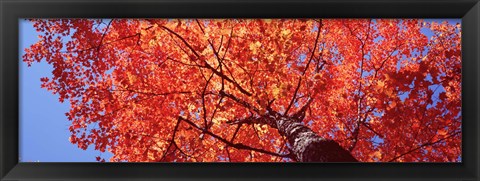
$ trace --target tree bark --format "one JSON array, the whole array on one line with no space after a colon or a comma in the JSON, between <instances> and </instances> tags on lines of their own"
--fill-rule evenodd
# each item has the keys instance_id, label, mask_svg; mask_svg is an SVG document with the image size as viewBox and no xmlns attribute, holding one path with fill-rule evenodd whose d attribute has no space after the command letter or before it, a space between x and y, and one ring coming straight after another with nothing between
<instances>
[{"instance_id":1,"label":"tree bark","mask_svg":"<svg viewBox=\"0 0 480 181\"><path fill-rule=\"evenodd\" d=\"M342 147L336 142L332 140L326 139L319 136L309 128L302 123L302 121L294 117L284 116L278 113L273 113L269 115L268 123L269 125L278 129L279 133L287 138L289 145L291 149L292 153L299 162L358 162L350 153Z\"/></svg>"}]
</instances>

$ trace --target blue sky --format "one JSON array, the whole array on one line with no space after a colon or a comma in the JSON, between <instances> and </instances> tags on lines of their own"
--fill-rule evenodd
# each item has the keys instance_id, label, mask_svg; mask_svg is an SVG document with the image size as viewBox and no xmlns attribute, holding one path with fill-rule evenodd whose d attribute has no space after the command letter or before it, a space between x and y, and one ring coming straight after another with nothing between
<instances>
[{"instance_id":1,"label":"blue sky","mask_svg":"<svg viewBox=\"0 0 480 181\"><path fill-rule=\"evenodd\" d=\"M102 153L95 150L91 147L87 150L80 149L75 145L69 142L70 133L68 129L70 123L64 114L69 111L69 102L60 103L58 100L58 95L54 95L45 89L40 88L40 77L51 77L53 68L45 62L37 63L28 68L26 63L19 61L20 72L19 82L20 98L19 108L20 114L19 147L19 161L24 162L96 162L95 157L100 155L104 158L112 157L112 153ZM36 42L39 34L35 31L31 23L20 19L19 24L20 37L19 38L20 46L19 44L20 55L19 60L24 53L24 49Z\"/></svg>"},{"instance_id":2,"label":"blue sky","mask_svg":"<svg viewBox=\"0 0 480 181\"><path fill-rule=\"evenodd\" d=\"M36 63L30 67L21 61L21 57L24 53L24 49L27 48L38 40L38 34L34 29L31 23L24 20L19 20L19 26L20 34L19 38L20 46L19 62L20 72L19 78L20 82L20 101L19 105L20 128L19 161L24 162L96 162L95 157L100 156L106 160L113 155L110 153L102 153L90 147L86 150L79 149L76 145L70 143L68 139L70 135L68 128L70 123L66 118L65 114L69 109L69 102L60 103L58 100L58 95L54 95L45 89L40 88L40 77L51 77L53 67L45 62ZM448 19L449 23L455 24L461 21L460 19ZM431 36L430 30L422 30L427 36ZM440 22L445 20L434 19L429 20Z\"/></svg>"}]
</instances>

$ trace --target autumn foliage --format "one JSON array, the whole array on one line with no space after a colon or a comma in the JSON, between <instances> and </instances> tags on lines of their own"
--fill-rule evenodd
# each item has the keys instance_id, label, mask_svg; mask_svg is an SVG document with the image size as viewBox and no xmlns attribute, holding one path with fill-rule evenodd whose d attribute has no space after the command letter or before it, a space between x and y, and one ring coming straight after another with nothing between
<instances>
[{"instance_id":1,"label":"autumn foliage","mask_svg":"<svg viewBox=\"0 0 480 181\"><path fill-rule=\"evenodd\" d=\"M310 136L340 146L333 150L321 145L312 150L323 150L323 161L334 161L342 159L328 159L343 151L361 162L456 162L461 160L461 30L459 24L439 23L413 19L218 19L113 19L109 20L93 19L37 19L32 21L37 31L41 33L38 42L25 50L23 61L30 65L43 61L53 66L52 74L41 79L42 87L58 95L60 102L68 101L72 107L65 115L70 122L71 142L83 150L92 145L97 150L115 154L109 161L148 162L271 162L320 160L299 154L295 140L300 135L295 132L314 131L304 140L307 150Z\"/></svg>"}]
</instances>

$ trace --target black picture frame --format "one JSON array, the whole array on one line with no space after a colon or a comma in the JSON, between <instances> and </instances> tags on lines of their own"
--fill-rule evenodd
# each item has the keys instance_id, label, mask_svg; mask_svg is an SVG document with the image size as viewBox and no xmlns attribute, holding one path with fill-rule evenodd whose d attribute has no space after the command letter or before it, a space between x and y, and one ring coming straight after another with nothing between
<instances>
[{"instance_id":1,"label":"black picture frame","mask_svg":"<svg viewBox=\"0 0 480 181\"><path fill-rule=\"evenodd\" d=\"M479 138L480 98L479 94L480 58L480 4L478 0L296 0L176 0L139 1L129 0L83 0L37 0L0 0L1 31L0 92L0 180L453 180L474 181L480 178L479 156L480 150ZM462 114L463 118L462 135L463 143L462 163L254 163L18 163L19 113L19 84L18 79L19 67L19 18L25 18L281 18L462 18Z\"/></svg>"}]
</instances>

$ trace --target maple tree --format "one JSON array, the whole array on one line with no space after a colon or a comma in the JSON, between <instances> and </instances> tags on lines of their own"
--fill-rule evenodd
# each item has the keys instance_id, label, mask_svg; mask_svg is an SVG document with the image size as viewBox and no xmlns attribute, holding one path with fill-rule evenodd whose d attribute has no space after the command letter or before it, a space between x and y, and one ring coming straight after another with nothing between
<instances>
[{"instance_id":1,"label":"maple tree","mask_svg":"<svg viewBox=\"0 0 480 181\"><path fill-rule=\"evenodd\" d=\"M33 25L41 35L38 42L26 49L22 59L30 66L35 62L45 61L53 66L52 76L41 79L42 87L58 95L60 102L68 101L72 107L66 116L70 121L71 142L84 150L90 145L101 152L110 151L114 155L109 161L148 162L213 162L220 161L243 162L315 161L324 162L448 162L461 160L461 28L459 24L428 22L418 19L33 19ZM96 157L101 162L104 158Z\"/></svg>"}]
</instances>

